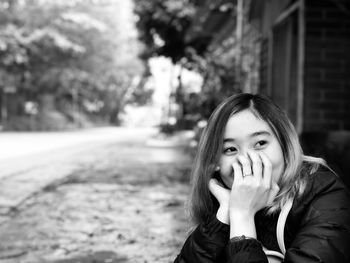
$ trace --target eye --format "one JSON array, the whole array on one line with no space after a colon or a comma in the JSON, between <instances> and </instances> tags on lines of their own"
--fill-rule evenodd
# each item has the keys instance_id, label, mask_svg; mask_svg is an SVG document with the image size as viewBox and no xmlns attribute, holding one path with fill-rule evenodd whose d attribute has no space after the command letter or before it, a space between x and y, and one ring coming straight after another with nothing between
<instances>
[{"instance_id":1,"label":"eye","mask_svg":"<svg viewBox=\"0 0 350 263\"><path fill-rule=\"evenodd\" d=\"M230 155L234 154L238 151L237 150L236 148L231 146L232 147L225 147L223 151L223 153Z\"/></svg>"},{"instance_id":2,"label":"eye","mask_svg":"<svg viewBox=\"0 0 350 263\"><path fill-rule=\"evenodd\" d=\"M254 147L257 149L261 149L265 147L268 143L266 140L261 140L257 142Z\"/></svg>"}]
</instances>

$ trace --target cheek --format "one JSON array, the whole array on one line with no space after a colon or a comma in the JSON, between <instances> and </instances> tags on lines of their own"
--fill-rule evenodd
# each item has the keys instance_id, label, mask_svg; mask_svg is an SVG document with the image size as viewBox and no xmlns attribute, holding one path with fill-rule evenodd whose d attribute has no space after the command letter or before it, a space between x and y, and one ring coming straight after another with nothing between
<instances>
[{"instance_id":1,"label":"cheek","mask_svg":"<svg viewBox=\"0 0 350 263\"><path fill-rule=\"evenodd\" d=\"M219 162L220 169L220 173L225 176L225 175L229 175L232 171L232 167L231 165L233 161L233 158L230 158L226 156L223 157L222 156Z\"/></svg>"},{"instance_id":2,"label":"cheek","mask_svg":"<svg viewBox=\"0 0 350 263\"><path fill-rule=\"evenodd\" d=\"M231 164L233 163L234 159L235 158L226 157L222 157L220 160L219 164L220 166L220 175L226 186L231 186L233 182L233 170Z\"/></svg>"},{"instance_id":3,"label":"cheek","mask_svg":"<svg viewBox=\"0 0 350 263\"><path fill-rule=\"evenodd\" d=\"M276 147L269 153L267 153L272 165L272 174L275 181L278 181L279 177L280 177L284 170L284 159L281 148L280 147Z\"/></svg>"},{"instance_id":4,"label":"cheek","mask_svg":"<svg viewBox=\"0 0 350 263\"><path fill-rule=\"evenodd\" d=\"M277 182L280 177L282 174L284 169L284 165L283 162L279 162L274 164L273 165L273 171L272 173L274 181Z\"/></svg>"}]
</instances>

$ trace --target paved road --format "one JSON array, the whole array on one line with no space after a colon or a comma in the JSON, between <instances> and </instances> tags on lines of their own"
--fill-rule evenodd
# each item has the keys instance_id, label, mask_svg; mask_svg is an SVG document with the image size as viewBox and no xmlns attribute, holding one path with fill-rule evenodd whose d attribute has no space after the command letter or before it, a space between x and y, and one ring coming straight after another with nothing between
<instances>
[{"instance_id":1,"label":"paved road","mask_svg":"<svg viewBox=\"0 0 350 263\"><path fill-rule=\"evenodd\" d=\"M147 153L140 157L136 151L134 158L138 158L143 162L172 162L177 159L181 161L184 157L177 152L172 150L168 147L173 143L181 144L178 137L175 141L160 140L157 136L159 132L154 128L137 128L109 127L107 128L98 128L79 131L67 132L31 133L4 133L0 134L0 216L5 214L11 209L15 208L20 204L29 196L34 194L47 185L52 182L68 175L83 165L93 162L96 158L95 156L98 152L103 150L106 145L131 145L144 145L148 146ZM186 133L179 139L184 138L183 144L189 136Z\"/></svg>"},{"instance_id":2,"label":"paved road","mask_svg":"<svg viewBox=\"0 0 350 263\"><path fill-rule=\"evenodd\" d=\"M184 205L189 189L189 179L188 175L191 159L185 154L183 146L188 144L192 133L181 133L169 138L159 138L157 130L153 129L104 128L69 133L17 134L0 134L0 145L8 145L2 148L1 162L0 197L0 263L34 263L111 262L116 263L171 262L179 251L188 229L184 211ZM14 154L17 146L18 155Z\"/></svg>"},{"instance_id":3,"label":"paved road","mask_svg":"<svg viewBox=\"0 0 350 263\"><path fill-rule=\"evenodd\" d=\"M83 130L63 132L4 132L0 133L0 162L14 158L25 157L35 154L47 152L74 146L95 143L133 141L142 141L157 133L156 128L134 128L112 127L106 127L102 128L95 128Z\"/></svg>"}]
</instances>

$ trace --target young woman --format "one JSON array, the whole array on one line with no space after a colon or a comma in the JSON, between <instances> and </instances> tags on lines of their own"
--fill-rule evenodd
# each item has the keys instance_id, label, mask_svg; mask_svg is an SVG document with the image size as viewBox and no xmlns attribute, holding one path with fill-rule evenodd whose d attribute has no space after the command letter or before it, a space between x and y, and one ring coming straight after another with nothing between
<instances>
[{"instance_id":1,"label":"young woman","mask_svg":"<svg viewBox=\"0 0 350 263\"><path fill-rule=\"evenodd\" d=\"M350 262L350 193L338 177L327 166L322 159L303 155L296 131L283 111L266 97L260 95L240 94L229 98L219 105L210 118L207 126L201 137L192 176L192 189L190 201L191 216L197 227L188 237L180 253L175 260L176 263L267 262L267 258L263 248L280 252L276 235L276 225L282 207L292 199L293 204L286 221L284 231L284 241L286 249L284 262L306 263L311 262L344 263Z\"/></svg>"}]
</instances>

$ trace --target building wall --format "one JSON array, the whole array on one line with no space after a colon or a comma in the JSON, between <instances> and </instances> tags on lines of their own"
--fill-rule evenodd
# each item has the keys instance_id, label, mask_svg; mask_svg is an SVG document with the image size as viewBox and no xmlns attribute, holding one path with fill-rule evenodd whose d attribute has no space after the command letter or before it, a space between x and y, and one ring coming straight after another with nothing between
<instances>
[{"instance_id":1,"label":"building wall","mask_svg":"<svg viewBox=\"0 0 350 263\"><path fill-rule=\"evenodd\" d=\"M322 0L305 0L305 56L304 87L304 132L312 132L338 130L350 130L350 113L349 109L350 101L350 14L350 5L344 6L337 5L336 1Z\"/></svg>"},{"instance_id":2,"label":"building wall","mask_svg":"<svg viewBox=\"0 0 350 263\"><path fill-rule=\"evenodd\" d=\"M260 93L267 94L268 94L268 43L269 45L267 36L266 38L265 36L261 41L260 64L260 67L259 72L260 78L259 89Z\"/></svg>"}]
</instances>

